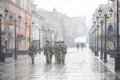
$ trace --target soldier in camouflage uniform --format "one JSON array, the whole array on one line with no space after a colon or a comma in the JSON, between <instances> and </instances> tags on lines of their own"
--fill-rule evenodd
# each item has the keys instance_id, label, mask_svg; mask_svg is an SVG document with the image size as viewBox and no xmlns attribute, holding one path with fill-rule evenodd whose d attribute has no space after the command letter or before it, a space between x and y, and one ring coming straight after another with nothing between
<instances>
[{"instance_id":1,"label":"soldier in camouflage uniform","mask_svg":"<svg viewBox=\"0 0 120 80\"><path fill-rule=\"evenodd\" d=\"M32 64L34 64L35 55L36 53L36 49L34 45L32 43L29 48L29 55L31 56Z\"/></svg>"},{"instance_id":2,"label":"soldier in camouflage uniform","mask_svg":"<svg viewBox=\"0 0 120 80\"><path fill-rule=\"evenodd\" d=\"M53 46L53 51L55 58L55 62L57 62L57 42L55 42L55 44Z\"/></svg>"},{"instance_id":3,"label":"soldier in camouflage uniform","mask_svg":"<svg viewBox=\"0 0 120 80\"><path fill-rule=\"evenodd\" d=\"M63 47L62 49L62 44L63 43L59 42L58 51L58 63L61 63L62 57L62 51Z\"/></svg>"},{"instance_id":4,"label":"soldier in camouflage uniform","mask_svg":"<svg viewBox=\"0 0 120 80\"><path fill-rule=\"evenodd\" d=\"M65 56L67 52L67 47L65 43L64 42L63 40L62 45L62 57L61 62L64 63L65 61Z\"/></svg>"},{"instance_id":5,"label":"soldier in camouflage uniform","mask_svg":"<svg viewBox=\"0 0 120 80\"><path fill-rule=\"evenodd\" d=\"M46 41L46 43L44 47L44 54L46 57L46 63L52 63L52 57L53 53L51 52L52 50L52 46L49 41Z\"/></svg>"}]
</instances>

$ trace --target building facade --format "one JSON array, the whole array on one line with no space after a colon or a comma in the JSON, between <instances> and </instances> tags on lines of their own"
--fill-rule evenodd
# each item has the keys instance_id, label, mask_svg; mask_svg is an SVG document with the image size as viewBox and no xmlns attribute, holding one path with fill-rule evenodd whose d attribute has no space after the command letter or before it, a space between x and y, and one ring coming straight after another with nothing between
<instances>
[{"instance_id":1,"label":"building facade","mask_svg":"<svg viewBox=\"0 0 120 80\"><path fill-rule=\"evenodd\" d=\"M31 20L30 22L31 18L30 9L30 0L3 0L4 6L3 4L4 9L7 9L8 11L8 15L6 19L5 18L5 23L4 30L5 34L3 40L4 38L3 42L5 45L7 49L14 49L15 47L15 24L14 20L17 20L16 27L16 33L17 37L16 35L17 41L16 39L17 45L17 50L24 51L22 50L27 50L29 46L29 39L28 41L29 35L28 36L29 31L29 27L28 26L30 24ZM10 16L12 16L12 19L10 19ZM27 25L24 24L27 23L28 25Z\"/></svg>"}]
</instances>

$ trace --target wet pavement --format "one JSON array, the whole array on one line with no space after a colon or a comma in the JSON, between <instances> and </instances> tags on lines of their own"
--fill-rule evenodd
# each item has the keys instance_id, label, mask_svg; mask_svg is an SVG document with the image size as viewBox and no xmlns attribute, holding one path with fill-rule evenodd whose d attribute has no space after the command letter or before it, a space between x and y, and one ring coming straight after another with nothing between
<instances>
[{"instance_id":1,"label":"wet pavement","mask_svg":"<svg viewBox=\"0 0 120 80\"><path fill-rule=\"evenodd\" d=\"M20 59L13 61L15 60L11 59L4 63L0 63L0 80L120 80L112 71L105 67L103 63L100 62L88 48L81 49L80 48L78 52L76 48L69 48L67 53L66 58L65 64L56 64L53 56L53 63L51 64L46 64L45 60L45 56L42 54L38 54L36 55L35 64L33 65L31 64L30 57L28 56L23 57L25 58L20 58Z\"/></svg>"}]
</instances>

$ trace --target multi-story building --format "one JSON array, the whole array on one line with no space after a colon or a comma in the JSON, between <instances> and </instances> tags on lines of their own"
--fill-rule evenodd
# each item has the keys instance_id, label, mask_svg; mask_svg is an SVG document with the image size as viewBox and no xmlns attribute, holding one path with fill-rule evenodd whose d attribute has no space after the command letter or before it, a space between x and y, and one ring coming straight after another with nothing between
<instances>
[{"instance_id":1,"label":"multi-story building","mask_svg":"<svg viewBox=\"0 0 120 80\"><path fill-rule=\"evenodd\" d=\"M69 38L72 36L71 23L70 18L64 14L57 12L56 8L55 10L54 8L53 11L47 11L40 8L38 10L37 5L33 4L31 4L32 21L33 23L34 21L34 27L32 27L32 40L36 40L39 41L39 36L37 36L35 35L41 34L40 40L42 44L41 43L41 47L45 44L46 40L48 40L52 42L56 41L60 41L64 40L64 41L68 42L68 40L72 40ZM38 30L40 29L40 34ZM37 25L37 29L36 27Z\"/></svg>"},{"instance_id":2,"label":"multi-story building","mask_svg":"<svg viewBox=\"0 0 120 80\"><path fill-rule=\"evenodd\" d=\"M29 25L31 21L29 20L31 20L30 7L30 0L2 0L4 4L3 7L8 10L8 15L6 19L5 20L4 30L5 34L3 40L5 37L5 40L4 40L7 47L7 49L14 49L15 45L14 46L15 42L15 25L14 20L17 20L16 31L17 35L16 33L17 37L16 35L17 39L16 41L17 43L17 49L20 50L24 50L28 49L29 43L28 45L29 41L29 29L28 25ZM10 16L12 16L12 20L10 20ZM19 17L21 17L20 21L19 18ZM27 25L24 24L27 23Z\"/></svg>"},{"instance_id":3,"label":"multi-story building","mask_svg":"<svg viewBox=\"0 0 120 80\"><path fill-rule=\"evenodd\" d=\"M68 46L70 46L72 41L72 34L71 21L70 17L66 16L68 15L62 14L58 17L60 17L60 21L59 19L60 25L60 29L62 30L59 30L63 33L61 33L62 37L62 40L65 41Z\"/></svg>"}]
</instances>

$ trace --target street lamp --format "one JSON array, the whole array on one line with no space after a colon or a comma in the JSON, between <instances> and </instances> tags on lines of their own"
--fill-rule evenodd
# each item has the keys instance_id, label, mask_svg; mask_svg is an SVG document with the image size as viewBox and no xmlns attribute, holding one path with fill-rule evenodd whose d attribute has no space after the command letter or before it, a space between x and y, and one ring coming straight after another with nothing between
<instances>
[{"instance_id":1,"label":"street lamp","mask_svg":"<svg viewBox=\"0 0 120 80\"><path fill-rule=\"evenodd\" d=\"M33 41L33 35L34 31L33 28L35 24L33 21L31 24L31 26L32 32L31 30L32 34L32 40L30 41Z\"/></svg>"},{"instance_id":2,"label":"street lamp","mask_svg":"<svg viewBox=\"0 0 120 80\"><path fill-rule=\"evenodd\" d=\"M49 37L50 33L50 29L47 29L47 40L49 40L50 41Z\"/></svg>"},{"instance_id":3,"label":"street lamp","mask_svg":"<svg viewBox=\"0 0 120 80\"><path fill-rule=\"evenodd\" d=\"M25 22L25 51L26 49L26 32L27 22Z\"/></svg>"},{"instance_id":4,"label":"street lamp","mask_svg":"<svg viewBox=\"0 0 120 80\"><path fill-rule=\"evenodd\" d=\"M4 62L5 61L5 57L3 51L2 38L2 33L1 35L2 31L2 28L1 30L2 26L2 18L6 18L8 14L7 8L5 11L4 9L4 15L5 15L4 17L1 13L0 16L0 62Z\"/></svg>"},{"instance_id":5,"label":"street lamp","mask_svg":"<svg viewBox=\"0 0 120 80\"><path fill-rule=\"evenodd\" d=\"M99 17L97 15L96 20L97 24L96 27L96 31L97 37L96 35L97 39L97 42L96 47L97 45L96 49L97 48L96 52L96 56L99 56L98 47L98 37L99 25L98 26Z\"/></svg>"},{"instance_id":6,"label":"street lamp","mask_svg":"<svg viewBox=\"0 0 120 80\"><path fill-rule=\"evenodd\" d=\"M103 23L104 23L102 19L100 23L101 25L101 52L100 59L103 59Z\"/></svg>"},{"instance_id":7,"label":"street lamp","mask_svg":"<svg viewBox=\"0 0 120 80\"><path fill-rule=\"evenodd\" d=\"M18 17L19 21L18 19L19 25L19 35L18 36L20 37L16 37L19 38L17 40L17 44L19 45L18 50L19 51L20 51L21 45L20 46L21 42L21 37L20 36L21 36L20 27L21 16L19 15ZM18 41L19 40L20 38L20 41Z\"/></svg>"},{"instance_id":8,"label":"street lamp","mask_svg":"<svg viewBox=\"0 0 120 80\"><path fill-rule=\"evenodd\" d=\"M29 25L29 45L30 47L31 39L31 27L33 26Z\"/></svg>"},{"instance_id":9,"label":"street lamp","mask_svg":"<svg viewBox=\"0 0 120 80\"><path fill-rule=\"evenodd\" d=\"M110 15L109 15L106 13L105 12L102 16L102 12L103 12L100 8L98 11L100 17L103 18L104 18L105 26L105 38L104 51L104 62L107 62L107 55L106 42L107 42L106 39L106 31L107 19L111 17L113 11L111 7L109 10Z\"/></svg>"},{"instance_id":10,"label":"street lamp","mask_svg":"<svg viewBox=\"0 0 120 80\"><path fill-rule=\"evenodd\" d=\"M96 21L93 22L94 26L95 31L94 29L95 32L95 36L94 34L95 38L95 56L98 56L97 47L97 32Z\"/></svg>"},{"instance_id":11,"label":"street lamp","mask_svg":"<svg viewBox=\"0 0 120 80\"><path fill-rule=\"evenodd\" d=\"M90 42L92 51L94 52L94 43L93 45L94 41L94 30L92 30L90 37L91 42L90 40ZM92 25L92 27L93 27L93 26ZM93 37L93 38L92 39L92 37Z\"/></svg>"},{"instance_id":12,"label":"street lamp","mask_svg":"<svg viewBox=\"0 0 120 80\"><path fill-rule=\"evenodd\" d=\"M41 50L40 43L41 45L40 40L41 42L40 37L40 27L39 29L39 55L41 52Z\"/></svg>"},{"instance_id":13,"label":"street lamp","mask_svg":"<svg viewBox=\"0 0 120 80\"><path fill-rule=\"evenodd\" d=\"M96 55L99 56L98 47L98 37L99 25L96 26L96 27L97 39L97 45L96 43L97 47L97 51L95 52L97 52Z\"/></svg>"},{"instance_id":14,"label":"street lamp","mask_svg":"<svg viewBox=\"0 0 120 80\"><path fill-rule=\"evenodd\" d=\"M11 23L14 23L15 27L15 46L14 55L14 59L17 59L17 44L16 40L17 42L16 37L16 30L17 24L17 20L15 20ZM18 19L20 23L21 20L21 16L19 14ZM10 16L10 20L11 22L13 17L11 16Z\"/></svg>"},{"instance_id":15,"label":"street lamp","mask_svg":"<svg viewBox=\"0 0 120 80\"><path fill-rule=\"evenodd\" d=\"M54 29L52 32L52 42L54 42Z\"/></svg>"},{"instance_id":16,"label":"street lamp","mask_svg":"<svg viewBox=\"0 0 120 80\"><path fill-rule=\"evenodd\" d=\"M48 40L47 35L48 37L48 30L43 31L45 32L46 36L46 42Z\"/></svg>"},{"instance_id":17,"label":"street lamp","mask_svg":"<svg viewBox=\"0 0 120 80\"><path fill-rule=\"evenodd\" d=\"M37 42L37 34L36 36L37 32L37 27L39 26L36 26L35 29L35 39Z\"/></svg>"},{"instance_id":18,"label":"street lamp","mask_svg":"<svg viewBox=\"0 0 120 80\"><path fill-rule=\"evenodd\" d=\"M94 39L95 35L94 36L95 31L94 26L92 24L92 28L90 32L90 45L91 49L95 54L94 49L95 51L95 44L93 44L95 41L95 37Z\"/></svg>"}]
</instances>

